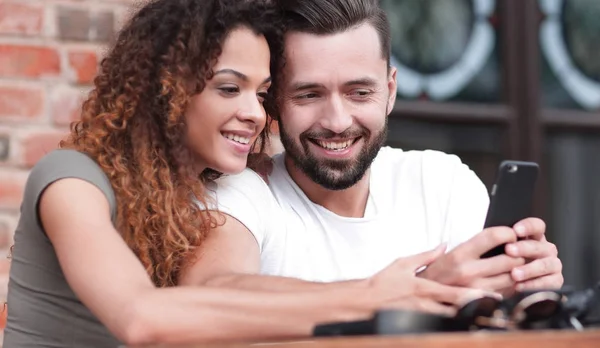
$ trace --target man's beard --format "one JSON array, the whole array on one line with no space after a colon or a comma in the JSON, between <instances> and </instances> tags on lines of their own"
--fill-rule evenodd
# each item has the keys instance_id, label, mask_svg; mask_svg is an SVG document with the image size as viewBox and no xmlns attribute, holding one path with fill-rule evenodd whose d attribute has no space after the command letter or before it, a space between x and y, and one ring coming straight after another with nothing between
<instances>
[{"instance_id":1,"label":"man's beard","mask_svg":"<svg viewBox=\"0 0 600 348\"><path fill-rule=\"evenodd\" d=\"M305 131L300 136L300 145L295 142L288 134L285 129L285 124L279 123L281 141L287 156L291 158L294 164L298 168L314 182L329 190L344 190L354 185L363 178L381 148L385 143L387 136L387 117L385 125L374 135L364 127L349 129L340 134L336 134L330 131ZM310 151L309 146L310 139L326 140L335 136L339 139L351 139L359 137L364 143L358 155L351 159L324 159L315 157Z\"/></svg>"}]
</instances>

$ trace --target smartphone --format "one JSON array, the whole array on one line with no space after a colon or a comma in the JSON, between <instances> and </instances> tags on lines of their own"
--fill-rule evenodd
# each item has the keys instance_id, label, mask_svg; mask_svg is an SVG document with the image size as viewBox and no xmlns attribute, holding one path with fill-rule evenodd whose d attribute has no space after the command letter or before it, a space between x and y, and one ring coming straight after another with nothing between
<instances>
[{"instance_id":1,"label":"smartphone","mask_svg":"<svg viewBox=\"0 0 600 348\"><path fill-rule=\"evenodd\" d=\"M490 200L484 228L500 226L512 227L519 221L527 217L531 217L534 192L539 170L538 164L534 162L512 161L503 161L499 166L495 182L490 193ZM491 257L505 253L505 245L500 245L480 256L483 258Z\"/></svg>"}]
</instances>

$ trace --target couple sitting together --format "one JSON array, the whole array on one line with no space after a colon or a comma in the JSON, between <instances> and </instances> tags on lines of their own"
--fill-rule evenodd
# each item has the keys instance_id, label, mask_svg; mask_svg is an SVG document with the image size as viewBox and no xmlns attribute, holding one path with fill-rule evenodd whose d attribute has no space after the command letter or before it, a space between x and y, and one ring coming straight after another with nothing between
<instances>
[{"instance_id":1,"label":"couple sitting together","mask_svg":"<svg viewBox=\"0 0 600 348\"><path fill-rule=\"evenodd\" d=\"M458 157L434 151L405 151L385 146L387 121L396 97L396 68L390 65L390 26L377 0L152 0L139 9L121 31L103 62L78 122L72 125L70 136L34 166L26 186L12 256L4 347L115 347L120 344L177 343L275 339L308 336L316 323L367 318L379 309L396 308L451 315L466 301L487 294L503 296L522 290L562 287L563 279L555 245L546 241L544 221L530 217L513 226L483 229L489 198L484 184ZM277 121L285 151L273 157L271 170L262 177L247 167L249 154L265 152L271 120ZM505 253L491 258L479 258L484 252L505 243Z\"/></svg>"}]
</instances>

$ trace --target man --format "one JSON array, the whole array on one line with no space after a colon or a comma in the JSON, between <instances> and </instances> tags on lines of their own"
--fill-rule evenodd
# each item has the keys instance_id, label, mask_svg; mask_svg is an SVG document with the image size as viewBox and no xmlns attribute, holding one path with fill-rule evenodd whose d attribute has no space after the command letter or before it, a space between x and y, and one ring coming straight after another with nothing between
<instances>
[{"instance_id":1,"label":"man","mask_svg":"<svg viewBox=\"0 0 600 348\"><path fill-rule=\"evenodd\" d=\"M405 151L384 147L387 117L393 108L396 92L396 71L390 64L390 29L385 15L375 0L311 0L307 1L281 1L286 11L285 64L281 81L277 81L278 118L284 153L274 157L274 167L267 184L251 171L220 179L216 193L218 209L225 214L225 221L199 249L199 257L182 281L188 283L204 283L281 291L302 288L325 288L332 285L318 282L336 282L368 278L398 272L393 261L438 247L438 257L411 270L405 281L423 278L460 289L475 288L507 294L517 290L561 287L563 280L555 246L544 239L545 225L540 219L529 218L514 226L481 230L487 209L488 197L484 184L456 157L433 151ZM410 305L433 311L445 311L445 301L422 292L415 286ZM505 242L507 254L481 260L480 255Z\"/></svg>"}]
</instances>

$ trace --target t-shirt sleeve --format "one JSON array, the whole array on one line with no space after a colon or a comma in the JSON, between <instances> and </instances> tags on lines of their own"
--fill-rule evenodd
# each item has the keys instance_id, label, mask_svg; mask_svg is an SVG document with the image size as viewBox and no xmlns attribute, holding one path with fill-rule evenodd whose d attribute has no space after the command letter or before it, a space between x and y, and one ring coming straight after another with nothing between
<instances>
[{"instance_id":1,"label":"t-shirt sleeve","mask_svg":"<svg viewBox=\"0 0 600 348\"><path fill-rule=\"evenodd\" d=\"M218 179L213 186L211 190L211 202L206 203L213 209L228 215L234 218L244 225L254 236L258 244L261 251L268 234L268 227L267 225L275 211L276 202L269 188L262 178L250 169L246 169L242 173L223 177Z\"/></svg>"},{"instance_id":2,"label":"t-shirt sleeve","mask_svg":"<svg viewBox=\"0 0 600 348\"><path fill-rule=\"evenodd\" d=\"M489 203L489 197L487 189L478 176L468 166L463 164L456 156L452 156L455 157L453 174L450 186L450 194L448 202L446 221L446 225L447 229L446 233L449 250L466 241L482 231L484 225Z\"/></svg>"},{"instance_id":3,"label":"t-shirt sleeve","mask_svg":"<svg viewBox=\"0 0 600 348\"><path fill-rule=\"evenodd\" d=\"M73 150L54 150L40 160L32 169L26 183L24 194L23 204L22 209L35 209L35 214L39 224L39 216L37 210L40 197L46 188L51 184L61 179L70 178L75 178L83 180L99 188L104 194L108 201L112 218L114 223L116 215L116 199L110 182L105 174L95 161L88 156L80 152Z\"/></svg>"}]
</instances>

